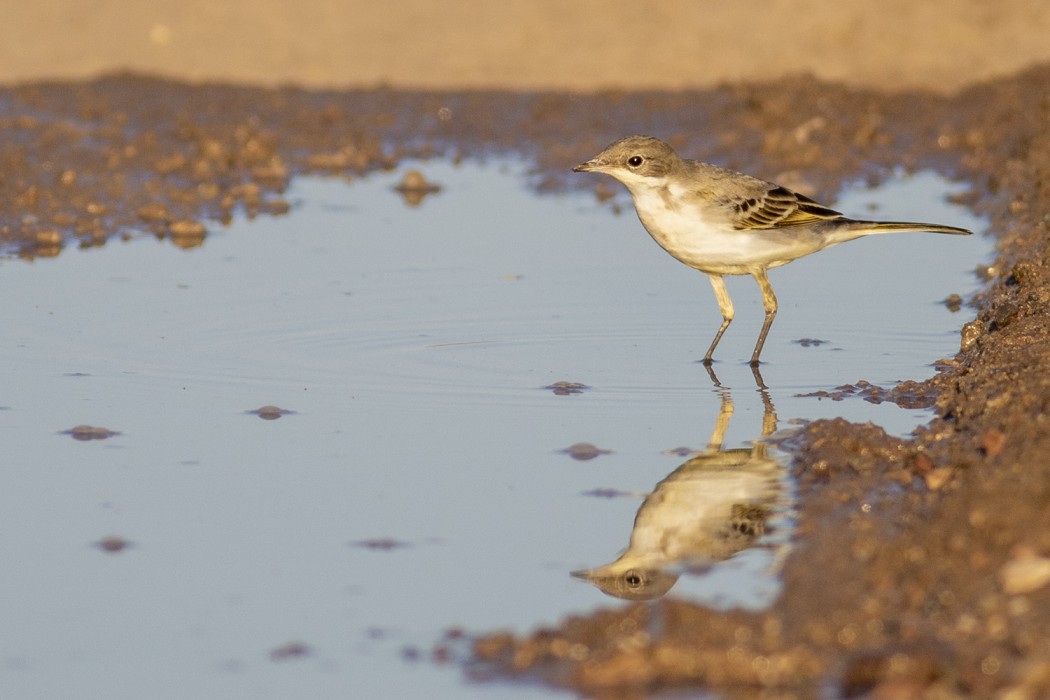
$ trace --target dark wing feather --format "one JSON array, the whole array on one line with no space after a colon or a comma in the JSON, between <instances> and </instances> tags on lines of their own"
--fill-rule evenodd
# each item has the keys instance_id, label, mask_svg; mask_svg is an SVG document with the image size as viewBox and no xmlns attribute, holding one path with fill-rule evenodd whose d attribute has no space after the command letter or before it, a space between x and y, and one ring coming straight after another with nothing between
<instances>
[{"instance_id":1,"label":"dark wing feather","mask_svg":"<svg viewBox=\"0 0 1050 700\"><path fill-rule=\"evenodd\" d=\"M774 186L763 194L756 197L737 196L727 199L726 203L732 206L735 212L733 219L733 227L738 230L770 229L788 226L809 224L843 217L840 213L820 204L805 196L781 186Z\"/></svg>"}]
</instances>

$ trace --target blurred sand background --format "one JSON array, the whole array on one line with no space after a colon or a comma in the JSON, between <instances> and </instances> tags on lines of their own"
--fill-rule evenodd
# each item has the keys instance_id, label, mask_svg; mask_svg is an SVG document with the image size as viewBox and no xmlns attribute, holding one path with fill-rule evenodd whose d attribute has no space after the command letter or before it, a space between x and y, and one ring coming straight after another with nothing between
<instances>
[{"instance_id":1,"label":"blurred sand background","mask_svg":"<svg viewBox=\"0 0 1050 700\"><path fill-rule=\"evenodd\" d=\"M265 85L291 83L313 87L368 87L553 89L582 90L705 87L726 81L761 81L787 74L809 73L824 79L887 89L918 88L952 91L971 83L1011 74L1035 63L1050 61L1050 2L1039 0L885 0L881 2L794 0L731 3L720 0L536 0L514 3L479 0L398 0L394 2L240 0L145 3L134 0L52 0L44 3L5 2L0 8L0 82L7 84L48 79L86 78L117 71L133 71L192 81L227 81Z\"/></svg>"}]
</instances>

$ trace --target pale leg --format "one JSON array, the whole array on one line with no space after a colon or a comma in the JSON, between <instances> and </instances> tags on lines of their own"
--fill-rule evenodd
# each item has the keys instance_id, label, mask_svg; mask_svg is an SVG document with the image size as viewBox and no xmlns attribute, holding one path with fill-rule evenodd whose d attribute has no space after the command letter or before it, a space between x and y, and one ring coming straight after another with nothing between
<instances>
[{"instance_id":1,"label":"pale leg","mask_svg":"<svg viewBox=\"0 0 1050 700\"><path fill-rule=\"evenodd\" d=\"M759 285L761 291L765 313L763 325L750 362L751 366L756 367L759 363L759 357L765 342L768 333L778 309L778 303L775 295L765 270L760 270L751 274Z\"/></svg>"},{"instance_id":2,"label":"pale leg","mask_svg":"<svg viewBox=\"0 0 1050 700\"><path fill-rule=\"evenodd\" d=\"M703 360L703 364L709 366L712 362L713 353L723 334L733 320L734 314L734 308L730 297L725 285L722 275L707 274L715 294L723 319L723 321L714 338Z\"/></svg>"}]
</instances>

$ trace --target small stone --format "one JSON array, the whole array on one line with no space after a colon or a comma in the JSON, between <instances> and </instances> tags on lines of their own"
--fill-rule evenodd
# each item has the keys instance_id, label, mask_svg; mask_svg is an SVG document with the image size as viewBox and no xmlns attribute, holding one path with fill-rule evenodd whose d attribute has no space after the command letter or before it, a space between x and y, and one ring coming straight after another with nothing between
<instances>
[{"instance_id":1,"label":"small stone","mask_svg":"<svg viewBox=\"0 0 1050 700\"><path fill-rule=\"evenodd\" d=\"M587 385L578 382L558 381L542 388L552 391L556 395L570 395L579 394L591 388Z\"/></svg>"},{"instance_id":2,"label":"small stone","mask_svg":"<svg viewBox=\"0 0 1050 700\"><path fill-rule=\"evenodd\" d=\"M990 428L982 434L981 442L982 448L986 455L990 457L994 456L1000 453L1006 444L1006 436L1002 431L995 428Z\"/></svg>"},{"instance_id":3,"label":"small stone","mask_svg":"<svg viewBox=\"0 0 1050 700\"><path fill-rule=\"evenodd\" d=\"M924 477L927 487L931 490L936 491L943 487L952 475L954 470L948 467L940 467L929 470Z\"/></svg>"},{"instance_id":4,"label":"small stone","mask_svg":"<svg viewBox=\"0 0 1050 700\"><path fill-rule=\"evenodd\" d=\"M169 231L170 240L176 246L182 249L190 249L202 245L206 235L206 229L203 224L190 220L179 220L170 224Z\"/></svg>"},{"instance_id":5,"label":"small stone","mask_svg":"<svg viewBox=\"0 0 1050 700\"><path fill-rule=\"evenodd\" d=\"M984 332L983 324L979 321L975 320L964 325L961 331L961 340L960 351L965 352L971 349Z\"/></svg>"},{"instance_id":6,"label":"small stone","mask_svg":"<svg viewBox=\"0 0 1050 700\"><path fill-rule=\"evenodd\" d=\"M61 434L67 434L80 441L99 440L105 439L121 434L117 431L110 430L106 428L81 424L65 431L61 431Z\"/></svg>"},{"instance_id":7,"label":"small stone","mask_svg":"<svg viewBox=\"0 0 1050 700\"><path fill-rule=\"evenodd\" d=\"M406 171L400 183L394 189L403 195L406 203L410 206L418 206L426 195L435 193L441 190L441 186L427 181L423 174L419 171L414 169Z\"/></svg>"},{"instance_id":8,"label":"small stone","mask_svg":"<svg viewBox=\"0 0 1050 700\"><path fill-rule=\"evenodd\" d=\"M427 192L439 190L440 186L429 182L419 170L412 169L405 172L401 182L395 189L399 191L427 191Z\"/></svg>"},{"instance_id":9,"label":"small stone","mask_svg":"<svg viewBox=\"0 0 1050 700\"><path fill-rule=\"evenodd\" d=\"M1029 551L1022 551L1000 569L999 576L1004 592L1008 594L1020 594L1029 593L1044 587L1050 580L1050 558L1040 557Z\"/></svg>"},{"instance_id":10,"label":"small stone","mask_svg":"<svg viewBox=\"0 0 1050 700\"><path fill-rule=\"evenodd\" d=\"M115 536L111 536L102 539L95 543L96 548L108 553L118 553L132 546L132 543L120 537Z\"/></svg>"},{"instance_id":11,"label":"small stone","mask_svg":"<svg viewBox=\"0 0 1050 700\"><path fill-rule=\"evenodd\" d=\"M593 459L598 456L607 454L611 454L611 450L599 448L590 443L576 443L561 451L576 460L585 461Z\"/></svg>"},{"instance_id":12,"label":"small stone","mask_svg":"<svg viewBox=\"0 0 1050 700\"><path fill-rule=\"evenodd\" d=\"M50 229L36 232L34 238L38 244L46 246L56 246L62 244L62 234L56 230Z\"/></svg>"},{"instance_id":13,"label":"small stone","mask_svg":"<svg viewBox=\"0 0 1050 700\"><path fill-rule=\"evenodd\" d=\"M914 461L915 469L921 474L927 474L933 469L934 464L928 456L922 453L915 454Z\"/></svg>"},{"instance_id":14,"label":"small stone","mask_svg":"<svg viewBox=\"0 0 1050 700\"><path fill-rule=\"evenodd\" d=\"M190 220L180 220L172 223L169 228L172 237L185 238L203 238L206 232L205 226L198 222Z\"/></svg>"},{"instance_id":15,"label":"small stone","mask_svg":"<svg viewBox=\"0 0 1050 700\"><path fill-rule=\"evenodd\" d=\"M256 415L265 420L275 420L285 415L291 414L294 412L274 405L265 405L259 408L247 412Z\"/></svg>"},{"instance_id":16,"label":"small stone","mask_svg":"<svg viewBox=\"0 0 1050 700\"><path fill-rule=\"evenodd\" d=\"M961 308L963 300L961 296L953 293L947 297L942 301L950 312L958 312Z\"/></svg>"}]
</instances>

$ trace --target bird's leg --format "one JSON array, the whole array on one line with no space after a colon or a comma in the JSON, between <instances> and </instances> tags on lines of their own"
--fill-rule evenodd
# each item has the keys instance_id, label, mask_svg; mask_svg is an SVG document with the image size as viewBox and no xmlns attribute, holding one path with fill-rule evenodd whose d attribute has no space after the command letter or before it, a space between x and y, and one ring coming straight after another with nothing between
<instances>
[{"instance_id":1,"label":"bird's leg","mask_svg":"<svg viewBox=\"0 0 1050 700\"><path fill-rule=\"evenodd\" d=\"M759 357L765 342L766 337L778 310L778 303L765 269L751 273L761 290L765 315L764 320L750 363L753 368L759 364Z\"/></svg>"},{"instance_id":2,"label":"bird's leg","mask_svg":"<svg viewBox=\"0 0 1050 700\"><path fill-rule=\"evenodd\" d=\"M723 319L723 321L716 334L703 360L704 366L711 366L713 353L723 334L733 320L734 314L734 308L722 276L713 274L708 274L709 279L715 294Z\"/></svg>"}]
</instances>

